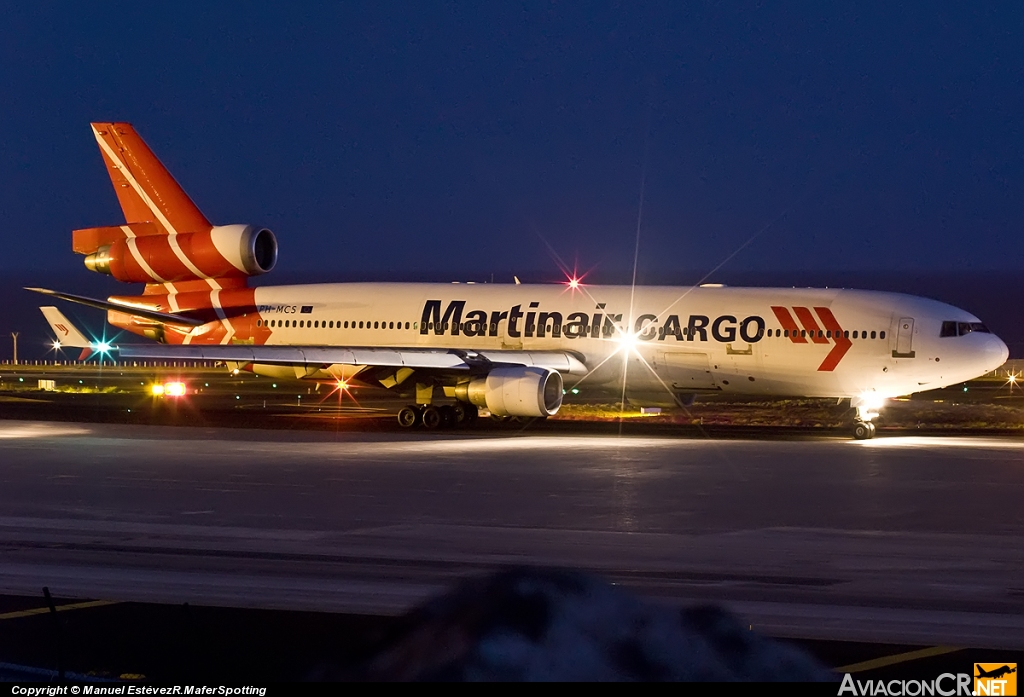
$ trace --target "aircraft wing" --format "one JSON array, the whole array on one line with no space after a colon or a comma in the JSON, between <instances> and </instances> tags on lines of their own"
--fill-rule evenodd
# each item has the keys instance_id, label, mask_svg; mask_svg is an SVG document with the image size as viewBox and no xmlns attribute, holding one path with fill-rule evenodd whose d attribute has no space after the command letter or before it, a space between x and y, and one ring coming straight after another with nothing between
<instances>
[{"instance_id":1,"label":"aircraft wing","mask_svg":"<svg viewBox=\"0 0 1024 697\"><path fill-rule=\"evenodd\" d=\"M115 347L122 360L186 360L309 366L354 365L377 367L405 367L418 369L469 370L485 368L494 364L536 366L571 374L585 374L587 369L584 363L572 353L555 351L481 351L414 348L385 348L237 345L198 345L124 344Z\"/></svg>"}]
</instances>

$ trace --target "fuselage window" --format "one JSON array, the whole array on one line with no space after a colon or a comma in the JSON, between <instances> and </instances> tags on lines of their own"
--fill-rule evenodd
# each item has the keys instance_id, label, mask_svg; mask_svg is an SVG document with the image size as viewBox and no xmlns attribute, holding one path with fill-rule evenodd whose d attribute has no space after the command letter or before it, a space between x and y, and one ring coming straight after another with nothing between
<instances>
[{"instance_id":1,"label":"fuselage window","mask_svg":"<svg viewBox=\"0 0 1024 697\"><path fill-rule=\"evenodd\" d=\"M884 340L886 338L886 334L885 331L881 331L879 334L879 338Z\"/></svg>"},{"instance_id":2,"label":"fuselage window","mask_svg":"<svg viewBox=\"0 0 1024 697\"><path fill-rule=\"evenodd\" d=\"M375 321L373 326L375 329L379 328L379 322L377 322Z\"/></svg>"},{"instance_id":3,"label":"fuselage window","mask_svg":"<svg viewBox=\"0 0 1024 697\"><path fill-rule=\"evenodd\" d=\"M410 329L410 324L409 322L405 322L405 328L406 330Z\"/></svg>"},{"instance_id":4,"label":"fuselage window","mask_svg":"<svg viewBox=\"0 0 1024 697\"><path fill-rule=\"evenodd\" d=\"M364 323L365 322L361 321L359 323L359 328L362 329L364 324Z\"/></svg>"},{"instance_id":5,"label":"fuselage window","mask_svg":"<svg viewBox=\"0 0 1024 697\"><path fill-rule=\"evenodd\" d=\"M871 339L875 339L876 337L876 332L874 331L872 331L870 337Z\"/></svg>"},{"instance_id":6,"label":"fuselage window","mask_svg":"<svg viewBox=\"0 0 1024 697\"><path fill-rule=\"evenodd\" d=\"M390 322L389 325L389 329L394 329L394 322Z\"/></svg>"},{"instance_id":7,"label":"fuselage window","mask_svg":"<svg viewBox=\"0 0 1024 697\"><path fill-rule=\"evenodd\" d=\"M849 330L845 330L843 334L844 338L849 338L850 336L850 334Z\"/></svg>"},{"instance_id":8,"label":"fuselage window","mask_svg":"<svg viewBox=\"0 0 1024 697\"><path fill-rule=\"evenodd\" d=\"M806 337L806 330L801 330L801 337Z\"/></svg>"},{"instance_id":9,"label":"fuselage window","mask_svg":"<svg viewBox=\"0 0 1024 697\"><path fill-rule=\"evenodd\" d=\"M827 330L826 333L826 338L831 338L831 330Z\"/></svg>"}]
</instances>

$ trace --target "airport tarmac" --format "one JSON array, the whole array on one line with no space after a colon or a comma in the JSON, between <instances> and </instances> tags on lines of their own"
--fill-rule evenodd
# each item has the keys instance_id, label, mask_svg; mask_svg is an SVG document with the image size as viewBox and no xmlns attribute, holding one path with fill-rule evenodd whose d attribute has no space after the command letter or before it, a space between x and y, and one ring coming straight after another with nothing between
<instances>
[{"instance_id":1,"label":"airport tarmac","mask_svg":"<svg viewBox=\"0 0 1024 697\"><path fill-rule=\"evenodd\" d=\"M585 568L666 603L718 602L734 610L756 629L775 636L925 645L1024 649L1024 439L1008 437L881 437L868 442L834 438L726 440L640 436L574 435L570 424L554 433L380 433L206 429L0 420L0 594L37 595L43 585L62 597L375 614L398 614L464 576L516 564Z\"/></svg>"}]
</instances>

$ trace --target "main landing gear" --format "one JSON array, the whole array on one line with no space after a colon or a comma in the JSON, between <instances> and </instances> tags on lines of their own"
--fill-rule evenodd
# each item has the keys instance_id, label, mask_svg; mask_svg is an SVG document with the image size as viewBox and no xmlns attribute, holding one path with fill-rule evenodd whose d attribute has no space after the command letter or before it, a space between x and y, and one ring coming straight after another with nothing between
<instances>
[{"instance_id":1,"label":"main landing gear","mask_svg":"<svg viewBox=\"0 0 1024 697\"><path fill-rule=\"evenodd\" d=\"M474 405L457 402L452 405L412 405L401 408L397 418L399 425L404 428L412 428L418 425L428 430L436 430L444 428L466 427L472 425L479 417L478 408Z\"/></svg>"}]
</instances>

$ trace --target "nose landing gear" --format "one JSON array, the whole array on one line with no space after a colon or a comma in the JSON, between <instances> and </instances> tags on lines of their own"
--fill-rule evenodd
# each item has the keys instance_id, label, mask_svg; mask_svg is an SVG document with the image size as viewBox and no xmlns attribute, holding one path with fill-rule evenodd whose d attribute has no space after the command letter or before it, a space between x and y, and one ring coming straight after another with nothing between
<instances>
[{"instance_id":1,"label":"nose landing gear","mask_svg":"<svg viewBox=\"0 0 1024 697\"><path fill-rule=\"evenodd\" d=\"M863 440L874 438L877 430L871 420L877 417L885 400L874 393L866 393L860 396L851 399L851 406L857 410L853 431L854 439Z\"/></svg>"},{"instance_id":2,"label":"nose landing gear","mask_svg":"<svg viewBox=\"0 0 1024 697\"><path fill-rule=\"evenodd\" d=\"M855 439L860 440L870 439L874 437L876 432L875 426L872 422L858 421L854 423L853 435Z\"/></svg>"}]
</instances>

